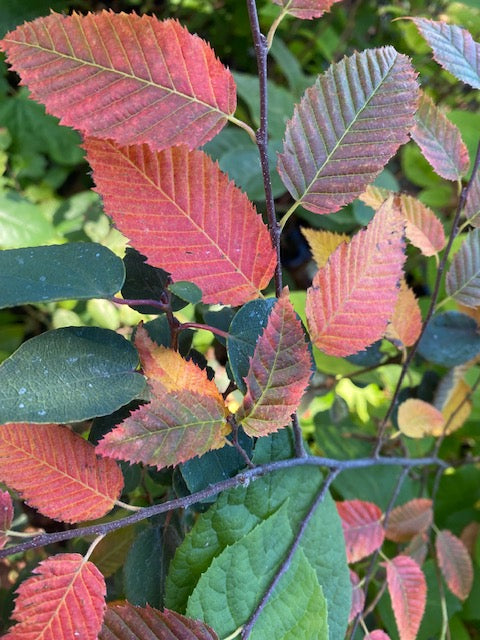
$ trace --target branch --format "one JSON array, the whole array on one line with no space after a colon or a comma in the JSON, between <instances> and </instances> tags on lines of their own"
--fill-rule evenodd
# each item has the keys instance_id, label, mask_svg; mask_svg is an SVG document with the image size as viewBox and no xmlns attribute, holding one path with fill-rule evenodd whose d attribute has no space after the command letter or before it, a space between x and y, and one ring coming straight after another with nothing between
<instances>
[{"instance_id":1,"label":"branch","mask_svg":"<svg viewBox=\"0 0 480 640\"><path fill-rule=\"evenodd\" d=\"M203 500L214 496L226 490L241 486L247 486L253 480L278 470L305 466L324 467L333 471L341 472L347 469L354 469L378 466L401 466L408 469L418 466L436 466L444 469L451 465L440 459L432 457L414 459L389 457L365 458L354 460L341 460L312 456L297 458L292 458L269 463L246 470L233 477L215 484L185 497L146 507L135 513L119 520L48 534L41 534L28 541L0 550L0 559L17 553L21 553L27 550L83 536L102 535L152 517L156 515L178 509L184 509Z\"/></svg>"}]
</instances>

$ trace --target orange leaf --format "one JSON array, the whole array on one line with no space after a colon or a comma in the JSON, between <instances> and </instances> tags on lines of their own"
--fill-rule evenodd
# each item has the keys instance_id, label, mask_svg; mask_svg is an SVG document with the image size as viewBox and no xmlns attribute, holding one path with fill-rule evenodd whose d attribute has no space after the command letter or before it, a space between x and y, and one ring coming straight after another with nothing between
<instances>
[{"instance_id":1,"label":"orange leaf","mask_svg":"<svg viewBox=\"0 0 480 640\"><path fill-rule=\"evenodd\" d=\"M219 303L237 306L260 296L260 291L267 286L275 270L276 258L267 227L245 194L237 188L209 157L201 151L190 151L184 146L173 147L157 153L146 146L121 147L110 141L88 138L85 144L88 160L93 169L93 178L102 197L106 211L120 231L128 237L135 248L147 257L150 264L167 270L175 280L186 280L194 283L202 290L204 303Z\"/></svg>"},{"instance_id":2,"label":"orange leaf","mask_svg":"<svg viewBox=\"0 0 480 640\"><path fill-rule=\"evenodd\" d=\"M146 607L138 607L126 602L122 604L109 604L105 616L103 627L98 637L101 640L218 640L218 636L211 628L201 621L190 619L176 612L166 609L162 611L153 608L147 604Z\"/></svg>"},{"instance_id":3,"label":"orange leaf","mask_svg":"<svg viewBox=\"0 0 480 640\"><path fill-rule=\"evenodd\" d=\"M0 548L3 548L9 538L5 533L10 528L14 513L13 504L10 494L6 491L0 491Z\"/></svg>"},{"instance_id":4,"label":"orange leaf","mask_svg":"<svg viewBox=\"0 0 480 640\"><path fill-rule=\"evenodd\" d=\"M33 98L45 104L48 112L60 118L62 124L77 128L86 135L116 140L121 145L147 143L158 150L174 145L185 144L192 148L203 145L222 129L229 115L234 114L236 103L235 84L231 73L216 57L210 46L199 37L191 34L175 20L160 21L152 16L103 11L95 14L65 16L55 13L25 24L5 36L2 45L10 63L29 88Z\"/></svg>"},{"instance_id":5,"label":"orange leaf","mask_svg":"<svg viewBox=\"0 0 480 640\"><path fill-rule=\"evenodd\" d=\"M472 408L472 402L470 396L473 391L463 378L465 367L454 367L441 381L436 391L434 399L434 404L441 412L444 417L446 428L432 434L437 436L443 433L449 434L461 428L470 415Z\"/></svg>"},{"instance_id":6,"label":"orange leaf","mask_svg":"<svg viewBox=\"0 0 480 640\"><path fill-rule=\"evenodd\" d=\"M382 517L382 512L378 506L372 503L358 500L336 502L337 509L342 522L342 526L345 538L347 559L348 563L353 563L369 555L381 547L384 539L384 532L381 521Z\"/></svg>"},{"instance_id":7,"label":"orange leaf","mask_svg":"<svg viewBox=\"0 0 480 640\"><path fill-rule=\"evenodd\" d=\"M451 592L461 600L465 600L468 596L471 590L473 582L473 568L471 559L467 549L461 540L447 530L438 531L435 545L438 562L443 575L448 586Z\"/></svg>"},{"instance_id":8,"label":"orange leaf","mask_svg":"<svg viewBox=\"0 0 480 640\"><path fill-rule=\"evenodd\" d=\"M432 499L413 499L406 503L393 509L389 516L385 534L387 538L396 542L403 542L411 540L416 535L429 529L433 520Z\"/></svg>"},{"instance_id":9,"label":"orange leaf","mask_svg":"<svg viewBox=\"0 0 480 640\"><path fill-rule=\"evenodd\" d=\"M226 443L225 435L230 431L225 419L227 411L223 403L208 395L186 389L180 389L171 393L160 381L152 380L150 384L152 396L151 402L134 411L124 422L106 435L97 446L97 452L102 455L131 462L140 462L160 468L178 464L210 450L223 447Z\"/></svg>"},{"instance_id":10,"label":"orange leaf","mask_svg":"<svg viewBox=\"0 0 480 640\"><path fill-rule=\"evenodd\" d=\"M426 436L437 435L442 433L445 422L443 414L434 406L422 400L414 398L409 398L399 406L397 418L399 430L405 435L412 438L422 438Z\"/></svg>"},{"instance_id":11,"label":"orange leaf","mask_svg":"<svg viewBox=\"0 0 480 640\"><path fill-rule=\"evenodd\" d=\"M340 245L330 257L327 264L316 273L311 287L307 290L306 313L311 339L319 349L330 355L347 356L362 350L383 336L388 322L394 311L398 295L398 283L401 277L403 264L405 260L403 236L404 224L401 214L390 199L385 202L365 229L356 234L350 243Z\"/></svg>"},{"instance_id":12,"label":"orange leaf","mask_svg":"<svg viewBox=\"0 0 480 640\"><path fill-rule=\"evenodd\" d=\"M471 556L473 556L475 552L475 548L477 539L480 533L480 523L475 521L466 525L462 531L460 537L461 540L467 549Z\"/></svg>"},{"instance_id":13,"label":"orange leaf","mask_svg":"<svg viewBox=\"0 0 480 640\"><path fill-rule=\"evenodd\" d=\"M408 239L415 247L419 248L423 255L428 257L437 254L445 245L446 240L443 225L432 210L415 198L403 193L400 197L402 211L407 221L405 232Z\"/></svg>"},{"instance_id":14,"label":"orange leaf","mask_svg":"<svg viewBox=\"0 0 480 640\"><path fill-rule=\"evenodd\" d=\"M273 0L274 3L283 7L291 15L297 18L304 19L320 18L326 11L329 11L332 5L341 0Z\"/></svg>"},{"instance_id":15,"label":"orange leaf","mask_svg":"<svg viewBox=\"0 0 480 640\"><path fill-rule=\"evenodd\" d=\"M420 309L415 295L406 283L404 277L400 282L400 289L393 315L387 327L385 337L395 344L399 343L405 347L412 346L416 341L420 333L422 326L422 318Z\"/></svg>"},{"instance_id":16,"label":"orange leaf","mask_svg":"<svg viewBox=\"0 0 480 640\"><path fill-rule=\"evenodd\" d=\"M138 351L144 374L148 379L160 382L167 392L173 392L182 390L195 392L213 398L218 404L223 406L223 398L213 381L208 379L206 372L190 361L185 360L178 352L158 345L151 339L143 325L138 325L135 337L135 345Z\"/></svg>"},{"instance_id":17,"label":"orange leaf","mask_svg":"<svg viewBox=\"0 0 480 640\"><path fill-rule=\"evenodd\" d=\"M327 231L307 228L301 228L302 233L307 240L311 250L313 258L319 268L324 267L330 256L339 245L343 242L349 242L350 238L348 235L335 233Z\"/></svg>"},{"instance_id":18,"label":"orange leaf","mask_svg":"<svg viewBox=\"0 0 480 640\"><path fill-rule=\"evenodd\" d=\"M415 640L425 610L427 589L425 577L421 569L415 561L409 557L400 555L385 563L387 572L387 585L399 634L400 640Z\"/></svg>"},{"instance_id":19,"label":"orange leaf","mask_svg":"<svg viewBox=\"0 0 480 640\"><path fill-rule=\"evenodd\" d=\"M359 195L359 199L363 202L368 206L377 211L383 203L387 200L390 195L393 195L394 192L384 188L372 184L367 186L366 190L361 194Z\"/></svg>"},{"instance_id":20,"label":"orange leaf","mask_svg":"<svg viewBox=\"0 0 480 640\"><path fill-rule=\"evenodd\" d=\"M248 373L245 379L247 390L243 403L236 416L238 422L242 424L244 431L251 436L264 436L286 426L299 405L312 373L310 352L305 340L304 332L300 321L297 317L288 297L288 289L284 289L282 295L275 304L268 318L267 325L257 342Z\"/></svg>"},{"instance_id":21,"label":"orange leaf","mask_svg":"<svg viewBox=\"0 0 480 640\"><path fill-rule=\"evenodd\" d=\"M120 469L114 461L97 458L93 445L65 427L53 424L37 424L11 423L3 425L0 430L0 480L20 493L21 497L30 505L38 509L43 515L55 519L73 523L98 518L111 510L123 487L123 477Z\"/></svg>"},{"instance_id":22,"label":"orange leaf","mask_svg":"<svg viewBox=\"0 0 480 640\"><path fill-rule=\"evenodd\" d=\"M19 587L13 617L18 623L4 636L4 640L73 640L78 637L84 640L96 640L101 627L104 612L106 588L103 577L93 563L85 561L81 555L72 553L52 556L41 562L33 571L34 575L23 582Z\"/></svg>"},{"instance_id":23,"label":"orange leaf","mask_svg":"<svg viewBox=\"0 0 480 640\"><path fill-rule=\"evenodd\" d=\"M357 574L350 569L350 579L352 587L352 600L348 623L352 622L358 614L362 613L364 608L365 602L365 593L363 589L359 586L360 580Z\"/></svg>"}]
</instances>

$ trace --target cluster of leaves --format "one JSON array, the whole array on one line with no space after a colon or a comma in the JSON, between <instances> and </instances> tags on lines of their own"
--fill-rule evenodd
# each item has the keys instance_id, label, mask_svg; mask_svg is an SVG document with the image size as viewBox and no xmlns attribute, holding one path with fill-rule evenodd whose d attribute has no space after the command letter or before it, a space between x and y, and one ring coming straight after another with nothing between
<instances>
[{"instance_id":1,"label":"cluster of leaves","mask_svg":"<svg viewBox=\"0 0 480 640\"><path fill-rule=\"evenodd\" d=\"M433 507L446 496L448 442L470 417L477 384L465 381L480 355L477 319L480 302L480 181L477 158L464 188L471 159L458 129L419 87L412 61L389 45L346 56L313 80L289 114L281 110L281 93L266 82L266 59L277 29L286 18L317 20L339 0L272 0L275 17L266 38L260 32L255 1L247 3L259 69L259 116L256 120L249 77L232 74L207 43L174 20L107 11L67 16L55 13L20 26L0 42L9 62L33 96L64 124L78 130L106 214L132 246L121 259L103 243L63 241L49 225L47 236L5 246L0 255L1 307L72 300L104 300L129 307L142 317L130 341L111 327L61 327L29 339L0 365L0 481L47 518L81 526L4 549L3 556L56 541L82 537L77 548L45 558L19 585L8 638L227 638L330 638L359 637L361 623L367 638L397 637L408 640L445 632L450 619L472 591L474 568L467 547L475 556L478 575L478 526L467 507L462 538L453 533L459 524L433 526ZM303 230L317 267L306 292L284 288L280 263L280 235L295 216L323 220L353 202L370 208L366 226L351 237L317 228ZM447 236L438 215L421 199L386 185L384 167L410 136L437 178L458 184L458 205ZM465 84L480 89L479 44L460 26L412 17L439 65ZM347 379L373 371L382 416L363 427L353 424L346 403L365 402L366 395ZM405 262L419 253L433 265L434 288L425 314L405 277ZM263 175L263 196L257 181L234 184L235 163L225 152L240 136L246 160ZM224 366L191 348L193 328L214 333ZM455 600L427 595L427 580L437 566ZM14 508L9 492L0 495L4 546L10 539ZM313 363L320 374L337 388L309 403ZM404 384L416 354L435 367L409 387ZM35 216L16 202L10 206L21 234ZM251 109L258 132L236 114L238 93ZM472 463L451 474L455 482L479 481ZM444 271L447 311L434 315ZM426 499L408 474L417 467L425 480ZM190 531L191 510L182 517L172 511L194 505L201 511ZM301 429L309 433L314 452L331 458L306 454ZM432 632L428 605L442 608ZM106 605L107 577L114 597L125 602ZM376 589L372 604L364 605L370 584ZM447 258L455 242L458 250L447 269ZM435 554L425 562L435 532ZM262 201L266 223L252 200ZM376 482L375 503L365 500ZM275 197L284 216L277 224ZM392 609L381 597L386 584ZM387 381L391 363L397 381ZM125 586L114 586L119 570ZM328 491L344 499L335 505ZM444 522L453 510L443 505Z\"/></svg>"}]
</instances>

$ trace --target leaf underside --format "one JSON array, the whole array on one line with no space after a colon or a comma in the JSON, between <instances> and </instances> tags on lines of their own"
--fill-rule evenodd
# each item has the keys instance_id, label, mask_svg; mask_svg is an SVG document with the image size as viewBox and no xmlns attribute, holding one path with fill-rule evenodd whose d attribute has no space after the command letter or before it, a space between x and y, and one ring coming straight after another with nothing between
<instances>
[{"instance_id":1,"label":"leaf underside","mask_svg":"<svg viewBox=\"0 0 480 640\"><path fill-rule=\"evenodd\" d=\"M418 111L415 116L415 125L410 134L421 149L422 153L438 175L448 180L459 180L468 171L469 161L468 150L462 140L459 130L433 102L431 98L422 93Z\"/></svg>"},{"instance_id":2,"label":"leaf underside","mask_svg":"<svg viewBox=\"0 0 480 640\"><path fill-rule=\"evenodd\" d=\"M44 515L51 518L72 523L99 518L111 510L123 487L123 477L120 469L113 460L96 458L94 446L67 428L58 425L12 423L0 426L0 480L21 494L22 498L31 506L36 508Z\"/></svg>"},{"instance_id":3,"label":"leaf underside","mask_svg":"<svg viewBox=\"0 0 480 640\"><path fill-rule=\"evenodd\" d=\"M449 588L459 599L464 600L468 597L473 583L473 569L471 559L467 549L462 541L447 530L438 531L435 543L436 554L441 571Z\"/></svg>"},{"instance_id":4,"label":"leaf underside","mask_svg":"<svg viewBox=\"0 0 480 640\"><path fill-rule=\"evenodd\" d=\"M251 436L263 436L287 425L298 407L311 375L311 360L301 324L288 298L287 288L270 313L267 325L257 343L246 380L247 390L242 406L236 415L237 421L241 423L246 433Z\"/></svg>"},{"instance_id":5,"label":"leaf underside","mask_svg":"<svg viewBox=\"0 0 480 640\"><path fill-rule=\"evenodd\" d=\"M311 337L316 346L329 355L342 356L350 355L364 349L384 335L388 320L393 314L398 295L398 286L405 258L403 237L404 221L398 210L390 200L384 203L366 229L357 233L350 243L340 245L332 255L324 268L320 269L315 276L311 287L307 291L306 313Z\"/></svg>"},{"instance_id":6,"label":"leaf underside","mask_svg":"<svg viewBox=\"0 0 480 640\"><path fill-rule=\"evenodd\" d=\"M147 257L149 263L169 271L175 280L186 280L194 283L203 291L203 302L240 305L260 295L260 290L267 286L273 274L276 258L267 228L246 195L239 190L207 155L201 151L190 151L184 146L171 148L158 153L145 146L118 147L114 142L88 138L85 146L98 192L102 195L106 212L137 249Z\"/></svg>"},{"instance_id":7,"label":"leaf underside","mask_svg":"<svg viewBox=\"0 0 480 640\"><path fill-rule=\"evenodd\" d=\"M432 500L420 498L411 500L405 504L399 506L392 510L388 519L388 524L385 534L387 538L396 542L404 542L408 541L418 534L428 530L432 523L433 517L432 504Z\"/></svg>"},{"instance_id":8,"label":"leaf underside","mask_svg":"<svg viewBox=\"0 0 480 640\"><path fill-rule=\"evenodd\" d=\"M198 37L191 34L175 20L160 21L152 16L103 11L95 14L65 16L55 13L19 27L4 38L1 45L10 63L30 90L33 98L45 104L48 112L60 118L61 123L78 129L88 136L115 139L119 144L148 143L157 150L176 144L185 144L192 148L202 145L219 132L235 109L236 95L233 77L217 58L208 44Z\"/></svg>"},{"instance_id":9,"label":"leaf underside","mask_svg":"<svg viewBox=\"0 0 480 640\"><path fill-rule=\"evenodd\" d=\"M400 638L404 640L415 640L424 613L426 601L426 582L422 571L415 561L407 556L399 555L386 563L387 575L387 583Z\"/></svg>"},{"instance_id":10,"label":"leaf underside","mask_svg":"<svg viewBox=\"0 0 480 640\"><path fill-rule=\"evenodd\" d=\"M310 211L321 214L333 212L354 199L371 183L400 145L408 141L407 132L412 127L417 98L417 85L414 71L407 57L400 54L391 46L355 54L330 67L304 95L287 126L283 153L279 155L278 170L285 185L297 202Z\"/></svg>"},{"instance_id":11,"label":"leaf underside","mask_svg":"<svg viewBox=\"0 0 480 640\"><path fill-rule=\"evenodd\" d=\"M4 636L5 640L31 640L36 637L45 640L71 640L78 637L87 640L96 640L101 627L104 612L106 588L104 579L94 564L85 561L81 555L73 553L52 556L42 562L33 571L34 575L23 582L18 590L13 617L19 622Z\"/></svg>"},{"instance_id":12,"label":"leaf underside","mask_svg":"<svg viewBox=\"0 0 480 640\"><path fill-rule=\"evenodd\" d=\"M448 295L467 307L478 307L480 304L480 229L476 228L467 234L459 250L455 255L446 276L445 284Z\"/></svg>"},{"instance_id":13,"label":"leaf underside","mask_svg":"<svg viewBox=\"0 0 480 640\"><path fill-rule=\"evenodd\" d=\"M290 15L300 19L308 19L319 18L327 11L329 11L332 5L341 0L273 0L274 3L285 8Z\"/></svg>"},{"instance_id":14,"label":"leaf underside","mask_svg":"<svg viewBox=\"0 0 480 640\"><path fill-rule=\"evenodd\" d=\"M342 522L342 526L345 538L347 557L347 561L350 563L356 562L368 556L381 547L384 539L384 530L381 522L382 516L382 510L374 503L357 500L337 502L337 508Z\"/></svg>"},{"instance_id":15,"label":"leaf underside","mask_svg":"<svg viewBox=\"0 0 480 640\"><path fill-rule=\"evenodd\" d=\"M459 80L468 84L474 88L480 89L480 44L474 41L471 35L468 31L457 26L438 21L434 21L423 18L411 18L433 51L433 57L438 64L451 73Z\"/></svg>"}]
</instances>

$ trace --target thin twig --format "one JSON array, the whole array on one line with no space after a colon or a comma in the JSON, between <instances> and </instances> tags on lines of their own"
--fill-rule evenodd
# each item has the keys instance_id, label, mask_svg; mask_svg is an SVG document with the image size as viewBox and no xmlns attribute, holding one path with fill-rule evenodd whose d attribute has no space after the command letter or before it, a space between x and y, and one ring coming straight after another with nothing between
<instances>
[{"instance_id":1,"label":"thin twig","mask_svg":"<svg viewBox=\"0 0 480 640\"><path fill-rule=\"evenodd\" d=\"M204 330L208 331L225 339L229 339L230 335L229 333L213 326L195 322L187 322L179 324L179 331L186 329L197 329Z\"/></svg>"},{"instance_id":2,"label":"thin twig","mask_svg":"<svg viewBox=\"0 0 480 640\"><path fill-rule=\"evenodd\" d=\"M184 509L229 489L247 485L252 481L275 471L303 466L323 467L341 472L347 469L356 469L380 466L401 466L408 469L418 466L435 466L445 469L451 466L441 459L431 457L414 459L389 457L365 458L350 460L339 460L314 456L299 458L292 458L268 463L243 471L235 476L215 484L188 496L153 505L123 518L109 522L64 531L38 535L34 539L9 547L0 550L0 559L32 548L36 548L83 536L101 535L147 519L159 514L169 512L176 509Z\"/></svg>"},{"instance_id":3,"label":"thin twig","mask_svg":"<svg viewBox=\"0 0 480 640\"><path fill-rule=\"evenodd\" d=\"M162 312L166 312L169 306L168 303L153 299L127 299L115 297L112 297L108 299L115 304L132 306L151 306L157 308Z\"/></svg>"},{"instance_id":4,"label":"thin twig","mask_svg":"<svg viewBox=\"0 0 480 640\"><path fill-rule=\"evenodd\" d=\"M300 544L307 527L316 511L318 507L323 501L330 486L340 471L337 470L330 473L325 480L320 490L311 505L307 513L303 519L292 543L284 559L270 583L257 607L243 628L241 639L246 640L249 636L258 618L273 594L273 592L282 577L288 571L294 555Z\"/></svg>"}]
</instances>

